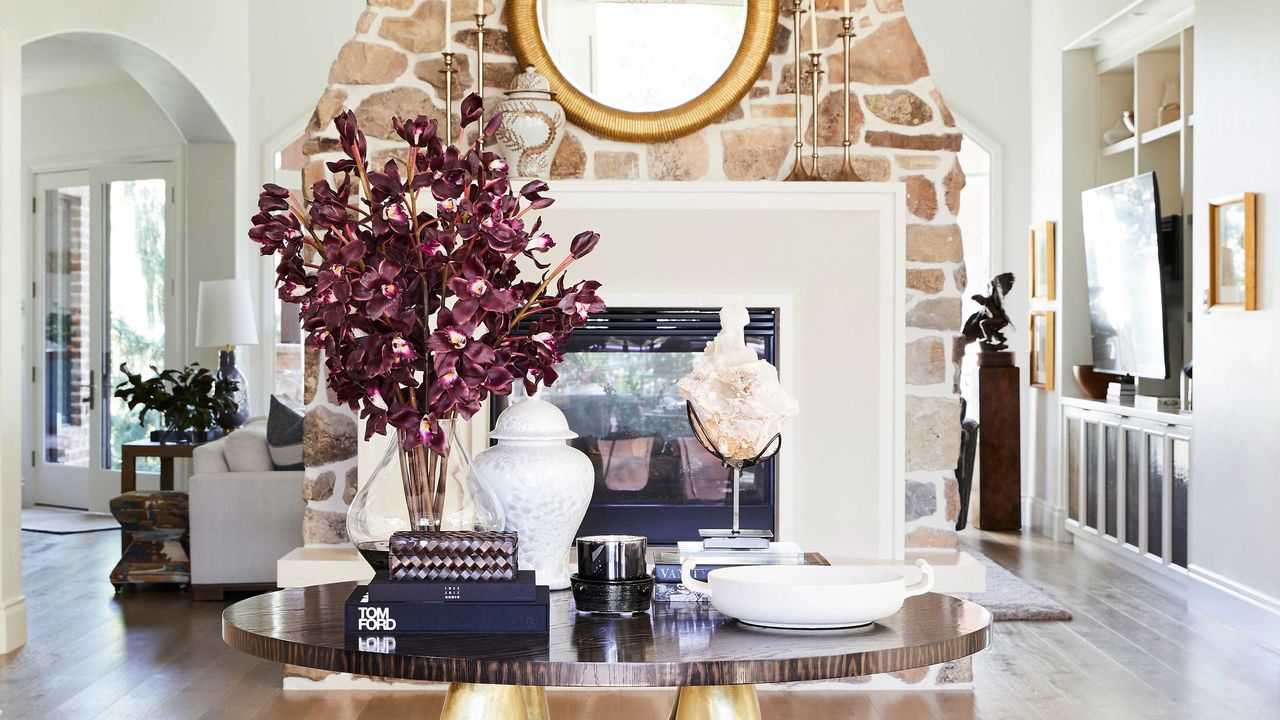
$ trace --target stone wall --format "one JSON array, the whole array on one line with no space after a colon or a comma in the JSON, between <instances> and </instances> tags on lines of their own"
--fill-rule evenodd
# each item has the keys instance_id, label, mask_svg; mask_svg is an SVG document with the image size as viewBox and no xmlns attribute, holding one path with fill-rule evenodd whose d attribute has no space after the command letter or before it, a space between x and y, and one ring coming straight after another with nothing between
<instances>
[{"instance_id":1,"label":"stone wall","mask_svg":"<svg viewBox=\"0 0 1280 720\"><path fill-rule=\"evenodd\" d=\"M962 138L944 102L930 80L927 62L898 0L852 0L857 34L851 54L855 167L865 180L904 182L910 219L907 231L907 538L907 547L954 547L959 500L953 473L959 449L959 402L948 372L960 358L958 335L965 273L957 215L964 176L956 157ZM676 180L779 180L789 172L793 150L795 73L791 57L791 21L781 16L772 55L748 95L714 124L670 143L638 144L611 141L570 126L552 165L552 178ZM344 107L354 108L369 139L372 160L381 164L396 145L391 116L443 115L440 53L444 44L444 0L370 0L353 36L332 65L328 88L318 103L306 145L308 184L321 176L338 145L330 120ZM827 174L840 166L843 66L838 35L840 0L817 0L819 43L826 53L819 111L820 166ZM485 75L491 101L517 71L500 2L493 6L486 39ZM457 99L471 86L475 33L470 29L472 6L454 2L455 48L462 68ZM322 400L309 404L308 430L316 448L328 446L322 435L350 413L327 406ZM332 452L316 452L323 465L314 470L308 459L308 489L313 495L339 485L351 464L331 469ZM336 490L322 509L313 498L308 506L307 537L339 541L329 530L332 512L340 512ZM812 111L807 84L802 83L806 120Z\"/></svg>"},{"instance_id":2,"label":"stone wall","mask_svg":"<svg viewBox=\"0 0 1280 720\"><path fill-rule=\"evenodd\" d=\"M345 405L336 404L323 381L324 371L321 352L309 349L304 356L304 400L305 404L303 458L305 469L303 492L305 502L303 532L305 545L346 545L348 541L346 530L346 512L357 490L358 478L357 468L359 432L356 414Z\"/></svg>"}]
</instances>

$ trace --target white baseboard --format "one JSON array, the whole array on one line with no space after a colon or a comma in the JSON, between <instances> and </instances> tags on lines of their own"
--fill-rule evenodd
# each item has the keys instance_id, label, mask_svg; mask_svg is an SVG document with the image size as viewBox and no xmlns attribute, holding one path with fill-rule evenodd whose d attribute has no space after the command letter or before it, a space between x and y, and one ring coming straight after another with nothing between
<instances>
[{"instance_id":1,"label":"white baseboard","mask_svg":"<svg viewBox=\"0 0 1280 720\"><path fill-rule=\"evenodd\" d=\"M1064 527L1065 513L1059 508L1054 507L1044 499L1028 495L1022 495L1022 517L1023 525L1057 542L1063 542L1065 537Z\"/></svg>"},{"instance_id":2,"label":"white baseboard","mask_svg":"<svg viewBox=\"0 0 1280 720\"><path fill-rule=\"evenodd\" d=\"M1273 649L1280 650L1280 600L1193 563L1188 567L1190 580L1187 590L1187 600L1192 609L1227 625L1247 636Z\"/></svg>"},{"instance_id":3,"label":"white baseboard","mask_svg":"<svg viewBox=\"0 0 1280 720\"><path fill-rule=\"evenodd\" d=\"M17 649L26 644L28 638L27 631L27 610L25 596L21 595L6 601L0 613L0 653L7 653Z\"/></svg>"},{"instance_id":4,"label":"white baseboard","mask_svg":"<svg viewBox=\"0 0 1280 720\"><path fill-rule=\"evenodd\" d=\"M1074 546L1077 550L1085 553L1098 560L1118 565L1136 574L1151 583L1178 597L1187 597L1188 574L1179 567L1168 565L1159 565L1105 537L1086 529L1066 532L1075 539Z\"/></svg>"}]
</instances>

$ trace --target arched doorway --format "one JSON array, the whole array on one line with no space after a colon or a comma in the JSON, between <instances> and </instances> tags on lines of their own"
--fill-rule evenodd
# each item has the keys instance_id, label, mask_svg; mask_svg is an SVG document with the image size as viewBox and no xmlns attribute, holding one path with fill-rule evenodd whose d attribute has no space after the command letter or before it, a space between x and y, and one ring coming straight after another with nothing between
<instances>
[{"instance_id":1,"label":"arched doorway","mask_svg":"<svg viewBox=\"0 0 1280 720\"><path fill-rule=\"evenodd\" d=\"M28 227L31 294L28 311L31 383L26 392L24 503L103 511L120 486L122 444L144 438L162 422L152 414L146 424L112 391L129 370L149 375L148 367L175 368L195 359L188 330L190 282L187 235L188 176L204 176L206 169L187 173L188 160L197 144L201 154L233 153L229 134L196 88L162 57L120 36L98 33L66 33L33 40L23 46L22 170L32 201ZM145 489L159 468L154 460L140 465ZM224 188L234 187L234 176L226 176Z\"/></svg>"}]
</instances>

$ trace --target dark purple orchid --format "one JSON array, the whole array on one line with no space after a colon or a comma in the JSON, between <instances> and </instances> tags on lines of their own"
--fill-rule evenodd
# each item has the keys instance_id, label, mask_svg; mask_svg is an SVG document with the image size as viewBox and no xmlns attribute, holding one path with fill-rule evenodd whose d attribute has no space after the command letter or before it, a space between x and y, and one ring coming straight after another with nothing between
<instances>
[{"instance_id":1,"label":"dark purple orchid","mask_svg":"<svg viewBox=\"0 0 1280 720\"><path fill-rule=\"evenodd\" d=\"M278 254L277 279L280 299L299 304L308 345L324 350L328 383L338 400L361 412L369 436L398 430L406 450L423 447L443 456L448 447L441 420L472 417L489 393L507 394L518 379L531 392L554 381L567 336L604 308L595 280L565 284L565 268L594 249L600 235L589 230L573 238L568 256L555 266L539 261L556 243L528 213L550 206L546 183L534 180L513 192L504 160L481 144L496 132L501 117L494 115L466 149L446 144L432 118L393 119L394 132L410 146L402 164L392 161L377 169L368 165L366 137L349 109L333 120L345 158L328 164L334 179L315 183L305 205L277 185L265 185L249 235L265 254ZM484 113L479 97L471 95L460 105L463 132ZM522 280L520 263L533 263L539 276Z\"/></svg>"}]
</instances>

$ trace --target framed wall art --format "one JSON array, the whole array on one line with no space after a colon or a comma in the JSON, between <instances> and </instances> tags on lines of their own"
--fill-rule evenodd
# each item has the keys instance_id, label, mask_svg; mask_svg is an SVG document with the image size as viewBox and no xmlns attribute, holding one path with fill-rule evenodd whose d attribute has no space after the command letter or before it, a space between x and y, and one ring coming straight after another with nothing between
<instances>
[{"instance_id":1,"label":"framed wall art","mask_svg":"<svg viewBox=\"0 0 1280 720\"><path fill-rule=\"evenodd\" d=\"M1246 192L1241 194L1209 201L1209 264L1210 272L1208 298L1208 308L1231 307L1246 310L1255 310L1257 306L1257 265L1256 193Z\"/></svg>"},{"instance_id":2,"label":"framed wall art","mask_svg":"<svg viewBox=\"0 0 1280 720\"><path fill-rule=\"evenodd\" d=\"M1029 252L1030 259L1031 295L1032 299L1049 300L1056 300L1055 233L1055 225L1053 221L1047 221L1030 227L1029 238L1030 243Z\"/></svg>"},{"instance_id":3,"label":"framed wall art","mask_svg":"<svg viewBox=\"0 0 1280 720\"><path fill-rule=\"evenodd\" d=\"M1054 311L1032 311L1029 316L1030 354L1030 385L1049 392L1053 390L1055 373L1054 360L1055 353L1054 342Z\"/></svg>"}]
</instances>

